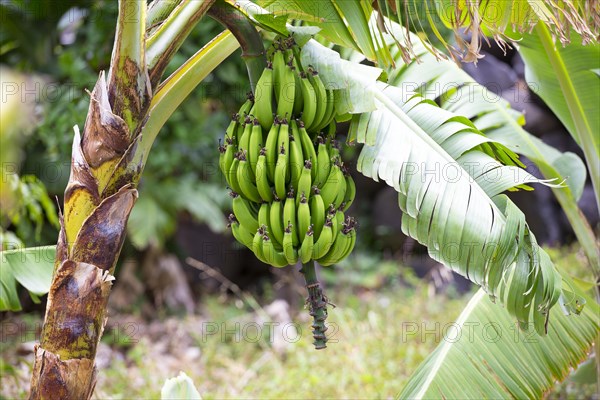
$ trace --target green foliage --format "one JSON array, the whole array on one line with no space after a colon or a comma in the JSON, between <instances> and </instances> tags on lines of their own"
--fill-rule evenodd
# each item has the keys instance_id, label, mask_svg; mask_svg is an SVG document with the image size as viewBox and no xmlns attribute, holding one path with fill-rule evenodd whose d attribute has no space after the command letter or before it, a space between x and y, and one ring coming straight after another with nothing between
<instances>
[{"instance_id":1,"label":"green foliage","mask_svg":"<svg viewBox=\"0 0 600 400\"><path fill-rule=\"evenodd\" d=\"M0 294L0 311L17 311L21 310L21 306L16 287L17 282L24 286L29 292L35 303L39 302L38 295L46 294L49 290L53 271L55 246L39 247L11 250L7 250L0 252L0 283L1 287Z\"/></svg>"},{"instance_id":2,"label":"green foliage","mask_svg":"<svg viewBox=\"0 0 600 400\"><path fill-rule=\"evenodd\" d=\"M597 317L599 310L593 299L588 299L588 304L582 315L567 317L559 310L553 309L547 337L532 336L514 326L507 312L493 304L481 289L470 301L437 349L421 364L399 396L401 398L439 398L449 394L458 398L542 398L554 385L557 380L562 380L586 358L600 330L600 325Z\"/></svg>"},{"instance_id":3,"label":"green foliage","mask_svg":"<svg viewBox=\"0 0 600 400\"><path fill-rule=\"evenodd\" d=\"M0 250L8 250L26 243L33 243L40 242L42 229L47 221L55 228L58 228L59 224L57 215L52 201L49 196L43 183L36 177L32 175L28 175L21 177L15 174L11 174L4 177L9 181L4 183L8 187L4 187L10 192L10 207L6 207L0 216L2 220L1 227L2 237L0 241ZM4 228L9 226L15 231L16 235L11 235L9 231L5 233Z\"/></svg>"},{"instance_id":4,"label":"green foliage","mask_svg":"<svg viewBox=\"0 0 600 400\"><path fill-rule=\"evenodd\" d=\"M190 214L195 220L206 222L211 229L216 232L222 232L225 228L225 220L221 211L228 199L226 189L216 184L206 183L199 185L195 176L187 175L176 179L170 178L160 181L155 181L151 178L143 180L142 193L147 194L140 197L131 213L127 229L131 241L134 246L141 250L151 245L159 247L175 232L177 213L184 211Z\"/></svg>"}]
</instances>

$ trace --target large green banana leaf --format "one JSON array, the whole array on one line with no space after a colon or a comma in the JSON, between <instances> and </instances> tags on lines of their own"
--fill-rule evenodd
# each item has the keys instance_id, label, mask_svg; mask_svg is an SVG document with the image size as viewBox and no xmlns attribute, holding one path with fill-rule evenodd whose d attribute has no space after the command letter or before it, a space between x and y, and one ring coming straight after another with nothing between
<instances>
[{"instance_id":1,"label":"large green banana leaf","mask_svg":"<svg viewBox=\"0 0 600 400\"><path fill-rule=\"evenodd\" d=\"M574 37L583 38L584 42L596 42L600 31L600 19L597 18L598 8L597 2L585 0L566 0L562 1L544 0L496 0L474 1L439 0L376 0L377 8L383 15L398 21L405 26L410 24L427 36L427 31L442 43L447 49L459 54L466 61L475 61L481 57L479 53L482 42L487 41L482 35L492 36L501 45L506 45L506 31L512 30L527 31L539 21L544 22L549 28L551 33L565 45ZM437 51L431 47L432 37L418 38L402 36L397 39L402 48L402 53L415 54L411 51L413 44L424 41L433 53ZM447 31L453 31L459 48L446 42ZM469 39L464 38L462 30L469 31ZM378 25L388 26L384 22Z\"/></svg>"},{"instance_id":2,"label":"large green banana leaf","mask_svg":"<svg viewBox=\"0 0 600 400\"><path fill-rule=\"evenodd\" d=\"M526 63L526 79L531 89L540 96L559 118L583 150L590 169L590 174L596 193L598 208L600 209L600 115L597 110L600 103L600 46L597 42L584 45L583 40L573 33L575 37L569 45L564 47L556 44L545 24L539 22L533 34L526 34L520 42L519 51Z\"/></svg>"},{"instance_id":3,"label":"large green banana leaf","mask_svg":"<svg viewBox=\"0 0 600 400\"><path fill-rule=\"evenodd\" d=\"M438 346L416 370L399 396L403 399L444 398L479 399L483 398L504 399L540 399L554 386L555 382L564 380L574 368L587 358L590 349L600 331L599 306L590 298L585 310L579 316L566 316L558 309L551 309L551 320L547 335L543 337L532 335L515 327L509 313L493 304L483 290L479 290L471 299L455 323L443 328L445 336Z\"/></svg>"},{"instance_id":4,"label":"large green banana leaf","mask_svg":"<svg viewBox=\"0 0 600 400\"><path fill-rule=\"evenodd\" d=\"M600 265L595 236L577 204L583 190L586 178L585 164L578 156L570 152L562 153L522 129L524 118L522 114L511 109L509 103L476 82L453 62L446 60L439 60L423 45L416 41L413 50L419 60L403 63L401 52L393 42L389 42L396 65L396 69L388 69L389 84L414 90L428 99L437 101L441 107L454 113L469 118L486 136L503 144L515 152L526 156L538 167L546 179L554 179L565 184L552 189L557 199L563 208L592 266ZM392 24L395 36L399 37L404 34L397 25ZM600 85L600 79L596 79L595 85ZM597 96L600 96L600 87L597 87Z\"/></svg>"},{"instance_id":5,"label":"large green banana leaf","mask_svg":"<svg viewBox=\"0 0 600 400\"><path fill-rule=\"evenodd\" d=\"M338 54L311 40L302 51L303 63L315 65L326 82L337 82L340 87L337 104L341 109L360 114L353 117L350 138L364 144L357 166L363 174L376 180L382 179L399 192L399 205L404 213L402 223L403 231L427 246L431 256L482 287L502 304L525 327L533 319L537 332L544 333L548 309L562 297L564 305L572 294L561 286L561 278L546 253L539 248L520 211L502 192L509 189L540 181L521 169L514 153L504 146L485 136L466 118L444 109L417 94L373 81L377 73L367 73L370 67L358 66L340 59ZM578 307L571 303L570 309L576 312Z\"/></svg>"}]
</instances>

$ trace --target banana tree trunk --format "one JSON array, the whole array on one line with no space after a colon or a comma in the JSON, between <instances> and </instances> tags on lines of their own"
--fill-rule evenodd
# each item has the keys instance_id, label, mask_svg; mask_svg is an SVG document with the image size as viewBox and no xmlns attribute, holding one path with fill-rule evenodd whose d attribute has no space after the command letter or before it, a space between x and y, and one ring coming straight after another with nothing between
<instances>
[{"instance_id":1,"label":"banana tree trunk","mask_svg":"<svg viewBox=\"0 0 600 400\"><path fill-rule=\"evenodd\" d=\"M137 177L135 169L125 167L136 141L130 141L129 128L122 118L113 113L108 96L108 86L102 73L91 95L91 101L83 135L75 128L70 179L65 192L64 213L61 217L61 228L57 245L53 282L49 292L45 319L40 342L35 349L35 361L31 387L31 398L85 399L90 397L94 389L96 373L94 363L96 351L106 320L106 307L113 279L112 275L124 240L127 220L137 198L135 184Z\"/></svg>"},{"instance_id":2,"label":"banana tree trunk","mask_svg":"<svg viewBox=\"0 0 600 400\"><path fill-rule=\"evenodd\" d=\"M90 105L82 134L76 126L72 150L71 172L64 199L64 215L60 215L61 227L58 240L53 280L49 293L40 344L35 347L35 356L30 395L30 399L86 399L92 396L96 380L95 355L106 321L106 308L113 279L113 274L125 237L127 220L138 196L136 186L143 168L142 157L136 155L151 96L145 57L146 1L124 0L119 2L119 14L109 76L102 72L90 96Z\"/></svg>"}]
</instances>

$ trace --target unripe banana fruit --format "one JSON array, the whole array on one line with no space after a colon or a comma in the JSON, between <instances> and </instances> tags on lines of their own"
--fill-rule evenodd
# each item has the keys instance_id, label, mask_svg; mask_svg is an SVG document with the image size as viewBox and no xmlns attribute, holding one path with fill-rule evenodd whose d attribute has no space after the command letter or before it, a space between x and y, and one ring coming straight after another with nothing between
<instances>
[{"instance_id":1,"label":"unripe banana fruit","mask_svg":"<svg viewBox=\"0 0 600 400\"><path fill-rule=\"evenodd\" d=\"M236 240L252 250L259 260L276 267L293 265L300 261L305 264L314 259L325 266L338 263L352 251L356 238L356 221L344 214L354 199L356 189L353 181L342 161L335 136L335 110L333 91L328 89L315 68L300 63L301 49L296 46L291 38L277 38L269 52L269 60L256 86L256 90L233 117L227 129L224 140L219 143L219 166L231 190L233 214L229 216L229 225Z\"/></svg>"}]
</instances>

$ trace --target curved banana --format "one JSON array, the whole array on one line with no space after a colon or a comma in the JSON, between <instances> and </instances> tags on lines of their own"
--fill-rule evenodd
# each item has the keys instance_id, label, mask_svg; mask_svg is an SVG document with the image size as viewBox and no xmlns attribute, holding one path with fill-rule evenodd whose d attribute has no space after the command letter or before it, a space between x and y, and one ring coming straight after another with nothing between
<instances>
[{"instance_id":1,"label":"curved banana","mask_svg":"<svg viewBox=\"0 0 600 400\"><path fill-rule=\"evenodd\" d=\"M282 219L283 207L282 202L277 198L271 202L269 220L269 224L271 231L271 238L279 244L283 245L284 235L284 223Z\"/></svg>"},{"instance_id":2,"label":"curved banana","mask_svg":"<svg viewBox=\"0 0 600 400\"><path fill-rule=\"evenodd\" d=\"M295 72L292 65L286 64L281 76L281 82L279 90L279 96L277 106L277 114L285 118L292 118L294 103L296 95L295 90L296 85L295 82Z\"/></svg>"},{"instance_id":3,"label":"curved banana","mask_svg":"<svg viewBox=\"0 0 600 400\"><path fill-rule=\"evenodd\" d=\"M317 178L318 164L317 155L315 149L315 147L301 119L297 123L299 136L302 145L303 157L304 160L309 160L312 162L311 177L314 182Z\"/></svg>"},{"instance_id":4,"label":"curved banana","mask_svg":"<svg viewBox=\"0 0 600 400\"><path fill-rule=\"evenodd\" d=\"M329 125L333 120L335 116L335 95L333 90L329 89L327 91L327 97L326 110L323 119L319 125L315 127L315 131L319 132Z\"/></svg>"},{"instance_id":5,"label":"curved banana","mask_svg":"<svg viewBox=\"0 0 600 400\"><path fill-rule=\"evenodd\" d=\"M237 180L241 190L241 194L248 199L254 202L259 203L262 201L259 193L257 188L255 184L255 177L251 167L249 163L246 158L246 155L244 151L242 151L239 157L239 166L237 170Z\"/></svg>"},{"instance_id":6,"label":"curved banana","mask_svg":"<svg viewBox=\"0 0 600 400\"><path fill-rule=\"evenodd\" d=\"M219 167L222 172L226 172L224 160L225 162L225 155L227 148L227 144L221 144L221 139L219 139L219 144L218 148L219 154Z\"/></svg>"},{"instance_id":7,"label":"curved banana","mask_svg":"<svg viewBox=\"0 0 600 400\"><path fill-rule=\"evenodd\" d=\"M229 219L228 227L232 228L232 232L235 239L240 243L252 250L253 234L243 226L239 224L238 220L236 219L234 214L230 214L228 219Z\"/></svg>"},{"instance_id":8,"label":"curved banana","mask_svg":"<svg viewBox=\"0 0 600 400\"><path fill-rule=\"evenodd\" d=\"M323 228L325 222L326 212L324 203L320 194L320 191L317 186L313 186L312 189L313 192L310 199L310 208L311 222L313 225L314 230L315 240L319 240L321 232Z\"/></svg>"},{"instance_id":9,"label":"curved banana","mask_svg":"<svg viewBox=\"0 0 600 400\"><path fill-rule=\"evenodd\" d=\"M252 246L252 250L255 255L260 261L264 263L268 263L263 254L263 243L264 231L263 227L259 227L253 238Z\"/></svg>"},{"instance_id":10,"label":"curved banana","mask_svg":"<svg viewBox=\"0 0 600 400\"><path fill-rule=\"evenodd\" d=\"M295 120L291 120L290 124L292 135L289 136L289 145L290 151L289 156L289 168L291 172L290 175L291 180L290 182L293 187L298 187L298 184L304 163L302 147L299 134Z\"/></svg>"},{"instance_id":11,"label":"curved banana","mask_svg":"<svg viewBox=\"0 0 600 400\"><path fill-rule=\"evenodd\" d=\"M313 259L319 259L325 256L328 252L332 245L334 240L332 228L332 222L329 218L325 223L317 240L314 244L312 256Z\"/></svg>"},{"instance_id":12,"label":"curved banana","mask_svg":"<svg viewBox=\"0 0 600 400\"><path fill-rule=\"evenodd\" d=\"M283 209L283 223L295 227L297 226L296 207L294 195L294 191L295 190L291 189L286 198ZM299 242L299 237L297 233L297 229L293 228L292 231L293 246L297 246Z\"/></svg>"},{"instance_id":13,"label":"curved banana","mask_svg":"<svg viewBox=\"0 0 600 400\"><path fill-rule=\"evenodd\" d=\"M267 263L275 267L280 268L287 266L288 264L287 260L283 252L277 250L268 235L264 235L262 242L262 253Z\"/></svg>"},{"instance_id":14,"label":"curved banana","mask_svg":"<svg viewBox=\"0 0 600 400\"><path fill-rule=\"evenodd\" d=\"M326 207L334 203L339 193L344 178L340 168L337 162L332 165L331 170L327 179L323 186L321 188L321 194L324 203Z\"/></svg>"},{"instance_id":15,"label":"curved banana","mask_svg":"<svg viewBox=\"0 0 600 400\"><path fill-rule=\"evenodd\" d=\"M235 156L235 147L233 143L233 140L229 138L225 138L226 144L226 149L224 154L223 159L222 171L226 178L227 178L230 168Z\"/></svg>"},{"instance_id":16,"label":"curved banana","mask_svg":"<svg viewBox=\"0 0 600 400\"><path fill-rule=\"evenodd\" d=\"M296 97L294 102L293 111L293 116L298 116L302 113L304 106L304 98L302 95L302 84L300 74L300 70L296 62L295 64L295 71L294 75L295 81L295 91Z\"/></svg>"},{"instance_id":17,"label":"curved banana","mask_svg":"<svg viewBox=\"0 0 600 400\"><path fill-rule=\"evenodd\" d=\"M340 183L337 196L336 197L334 201L334 204L336 208L340 208L340 207L344 200L346 195L346 187L347 185L345 177L345 173L347 173L345 166L341 163L339 167L341 172L340 179Z\"/></svg>"},{"instance_id":18,"label":"curved banana","mask_svg":"<svg viewBox=\"0 0 600 400\"><path fill-rule=\"evenodd\" d=\"M315 90L306 73L301 71L301 82L302 96L304 100L303 112L301 118L304 123L306 127L310 127L314 122L317 110L317 101L316 94Z\"/></svg>"},{"instance_id":19,"label":"curved banana","mask_svg":"<svg viewBox=\"0 0 600 400\"><path fill-rule=\"evenodd\" d=\"M234 113L236 114L233 114L232 119L226 131L225 137L225 141L227 142L227 138L234 140L234 138L237 134L238 125L240 124L240 118L238 113Z\"/></svg>"},{"instance_id":20,"label":"curved banana","mask_svg":"<svg viewBox=\"0 0 600 400\"><path fill-rule=\"evenodd\" d=\"M313 86L315 91L316 99L316 111L314 119L312 124L307 126L307 130L313 130L321 124L324 118L326 112L327 106L327 94L326 89L317 71L313 68L309 67L309 80Z\"/></svg>"},{"instance_id":21,"label":"curved banana","mask_svg":"<svg viewBox=\"0 0 600 400\"><path fill-rule=\"evenodd\" d=\"M283 52L277 49L273 55L273 70L274 86L274 90L277 102L281 101L280 100L281 88L283 80L283 73L286 66L285 57Z\"/></svg>"},{"instance_id":22,"label":"curved banana","mask_svg":"<svg viewBox=\"0 0 600 400\"><path fill-rule=\"evenodd\" d=\"M304 264L308 262L312 259L312 255L314 247L314 237L311 225L306 232L299 251L300 260Z\"/></svg>"},{"instance_id":23,"label":"curved banana","mask_svg":"<svg viewBox=\"0 0 600 400\"><path fill-rule=\"evenodd\" d=\"M317 162L316 180L315 181L318 187L321 188L326 184L331 168L331 159L327 145L325 140L322 136L318 136L317 139L318 143Z\"/></svg>"},{"instance_id":24,"label":"curved banana","mask_svg":"<svg viewBox=\"0 0 600 400\"><path fill-rule=\"evenodd\" d=\"M244 120L248 115L251 111L254 105L254 97L253 95L250 91L248 94L248 98L242 105L238 111L238 130L241 125L243 125Z\"/></svg>"},{"instance_id":25,"label":"curved banana","mask_svg":"<svg viewBox=\"0 0 600 400\"><path fill-rule=\"evenodd\" d=\"M337 235L337 236L333 244L327 254L323 257L317 260L322 266L329 266L339 262L342 258L342 256L350 245L352 241L351 233L343 230Z\"/></svg>"},{"instance_id":26,"label":"curved banana","mask_svg":"<svg viewBox=\"0 0 600 400\"><path fill-rule=\"evenodd\" d=\"M285 150L285 154L289 155L289 145L290 127L286 118L280 119L280 124L278 134L278 140L277 144L279 151L282 145ZM289 170L288 173L289 175Z\"/></svg>"},{"instance_id":27,"label":"curved banana","mask_svg":"<svg viewBox=\"0 0 600 400\"><path fill-rule=\"evenodd\" d=\"M346 171L345 177L346 183L346 194L343 202L344 206L342 210L344 212L349 209L353 202L355 198L356 192L356 188L355 183L351 175Z\"/></svg>"},{"instance_id":28,"label":"curved banana","mask_svg":"<svg viewBox=\"0 0 600 400\"><path fill-rule=\"evenodd\" d=\"M300 203L301 196L305 196L307 200L310 196L312 184L311 174L312 164L310 160L306 160L299 179L297 187L297 196L296 200L297 204Z\"/></svg>"},{"instance_id":29,"label":"curved banana","mask_svg":"<svg viewBox=\"0 0 600 400\"><path fill-rule=\"evenodd\" d=\"M264 227L265 227L266 232L270 233L268 227L270 222L269 217L270 203L266 202L263 202L260 207L258 214L258 218L257 218L259 226Z\"/></svg>"},{"instance_id":30,"label":"curved banana","mask_svg":"<svg viewBox=\"0 0 600 400\"><path fill-rule=\"evenodd\" d=\"M254 174L256 170L256 164L258 160L259 154L262 147L263 139L262 128L260 124L258 119L255 118L252 123L251 133L248 148L247 150L248 160L252 168Z\"/></svg>"},{"instance_id":31,"label":"curved banana","mask_svg":"<svg viewBox=\"0 0 600 400\"><path fill-rule=\"evenodd\" d=\"M256 85L255 94L255 101L254 114L258 119L262 127L266 132L272 125L274 120L273 113L273 102L272 95L274 88L273 66L271 62L267 61L267 66L263 71Z\"/></svg>"},{"instance_id":32,"label":"curved banana","mask_svg":"<svg viewBox=\"0 0 600 400\"><path fill-rule=\"evenodd\" d=\"M236 218L240 225L244 227L247 231L253 232L257 230L259 226L257 218L257 214L253 211L248 201L244 199L235 192L231 192L230 194L233 199L232 204L233 212Z\"/></svg>"},{"instance_id":33,"label":"curved banana","mask_svg":"<svg viewBox=\"0 0 600 400\"><path fill-rule=\"evenodd\" d=\"M256 170L255 174L256 178L256 184L259 194L263 201L268 202L273 202L273 191L269 183L268 175L268 171L266 155L266 149L262 147L256 166Z\"/></svg>"},{"instance_id":34,"label":"curved banana","mask_svg":"<svg viewBox=\"0 0 600 400\"><path fill-rule=\"evenodd\" d=\"M277 159L277 156L279 152L279 146L278 141L280 122L279 118L276 116L274 120L273 124L269 130L267 135L265 147L266 147L267 168L268 175L270 182L274 182L274 172Z\"/></svg>"},{"instance_id":35,"label":"curved banana","mask_svg":"<svg viewBox=\"0 0 600 400\"><path fill-rule=\"evenodd\" d=\"M298 262L298 252L295 247L293 243L293 236L292 234L293 226L289 223L284 232L283 237L283 244L282 242L284 256L286 257L288 264L293 265Z\"/></svg>"},{"instance_id":36,"label":"curved banana","mask_svg":"<svg viewBox=\"0 0 600 400\"><path fill-rule=\"evenodd\" d=\"M252 129L253 124L252 123L253 119L249 116L246 116L243 130L238 142L238 149L241 150L248 150L249 146Z\"/></svg>"},{"instance_id":37,"label":"curved banana","mask_svg":"<svg viewBox=\"0 0 600 400\"><path fill-rule=\"evenodd\" d=\"M281 199L285 198L287 193L286 188L286 181L288 166L288 157L283 146L282 146L279 154L275 168L274 175L274 182L276 195Z\"/></svg>"},{"instance_id":38,"label":"curved banana","mask_svg":"<svg viewBox=\"0 0 600 400\"><path fill-rule=\"evenodd\" d=\"M241 193L242 191L237 178L237 173L239 166L239 151L235 155L227 174L226 179L228 181L229 185L233 191L237 193Z\"/></svg>"},{"instance_id":39,"label":"curved banana","mask_svg":"<svg viewBox=\"0 0 600 400\"><path fill-rule=\"evenodd\" d=\"M308 229L311 224L311 217L310 208L306 197L302 193L300 196L300 201L297 207L297 212L296 216L297 222L297 232L299 238L303 237L306 233ZM311 231L313 230L311 227Z\"/></svg>"}]
</instances>

